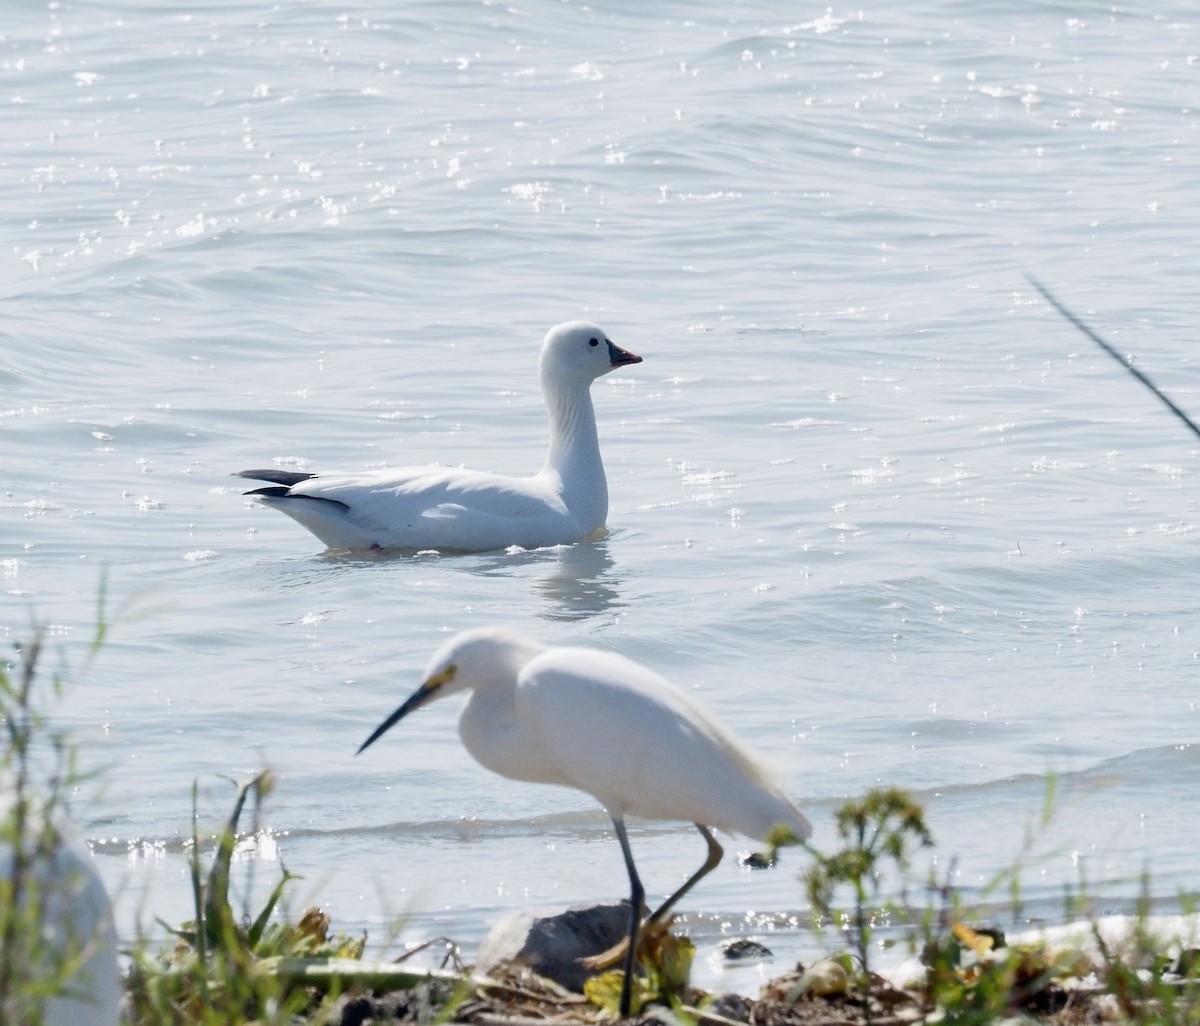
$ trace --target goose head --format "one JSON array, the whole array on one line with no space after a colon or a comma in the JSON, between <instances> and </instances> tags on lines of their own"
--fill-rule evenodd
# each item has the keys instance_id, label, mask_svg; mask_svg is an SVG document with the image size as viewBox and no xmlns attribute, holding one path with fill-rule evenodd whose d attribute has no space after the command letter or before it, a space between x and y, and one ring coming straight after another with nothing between
<instances>
[{"instance_id":1,"label":"goose head","mask_svg":"<svg viewBox=\"0 0 1200 1026\"><path fill-rule=\"evenodd\" d=\"M620 366L642 362L642 358L618 346L610 340L600 325L585 321L573 321L555 325L545 336L540 359L540 373L543 385L587 387L598 377Z\"/></svg>"}]
</instances>

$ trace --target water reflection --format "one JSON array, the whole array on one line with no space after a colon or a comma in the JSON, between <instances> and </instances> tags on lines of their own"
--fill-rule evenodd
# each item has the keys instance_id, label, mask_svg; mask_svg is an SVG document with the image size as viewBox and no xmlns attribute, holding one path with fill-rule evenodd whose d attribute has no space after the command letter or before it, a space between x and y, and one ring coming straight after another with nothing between
<instances>
[{"instance_id":1,"label":"water reflection","mask_svg":"<svg viewBox=\"0 0 1200 1026\"><path fill-rule=\"evenodd\" d=\"M544 615L551 620L576 621L606 613L623 605L618 591L609 582L614 580L614 563L606 541L580 543L564 548L548 574L535 583L536 589L546 601L547 607Z\"/></svg>"},{"instance_id":2,"label":"water reflection","mask_svg":"<svg viewBox=\"0 0 1200 1026\"><path fill-rule=\"evenodd\" d=\"M518 576L523 568L543 569L543 573L531 581L534 592L545 600L544 618L558 621L579 621L606 613L623 605L614 580L615 563L610 553L608 541L604 540L528 551L508 552L490 557L470 568L471 572L486 575Z\"/></svg>"},{"instance_id":3,"label":"water reflection","mask_svg":"<svg viewBox=\"0 0 1200 1026\"><path fill-rule=\"evenodd\" d=\"M532 593L543 600L544 608L539 615L551 620L573 622L603 615L623 605L617 586L616 572L608 537L599 540L533 550L516 550L479 554L444 554L436 552L330 552L282 563L271 563L267 574L285 588L305 588L333 578L406 567L444 569L477 577L519 580L528 578Z\"/></svg>"}]
</instances>

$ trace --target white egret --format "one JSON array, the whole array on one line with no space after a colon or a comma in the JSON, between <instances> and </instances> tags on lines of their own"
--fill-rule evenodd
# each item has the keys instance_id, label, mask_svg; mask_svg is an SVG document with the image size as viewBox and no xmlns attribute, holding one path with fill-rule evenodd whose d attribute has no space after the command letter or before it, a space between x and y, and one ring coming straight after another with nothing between
<instances>
[{"instance_id":1,"label":"white egret","mask_svg":"<svg viewBox=\"0 0 1200 1026\"><path fill-rule=\"evenodd\" d=\"M615 345L597 324L577 320L552 327L545 337L540 356L540 382L550 421L550 446L543 468L534 476L518 477L440 466L403 467L353 474L313 474L271 469L247 470L236 475L271 483L247 493L296 520L331 549L427 549L483 551L518 545L527 548L578 542L605 526L608 510L608 489L600 453L590 387L595 379L617 367L641 362L642 358Z\"/></svg>"},{"instance_id":2,"label":"white egret","mask_svg":"<svg viewBox=\"0 0 1200 1026\"><path fill-rule=\"evenodd\" d=\"M625 816L692 822L705 838L709 852L703 865L649 917L659 920L688 890L719 863L723 853L710 827L763 840L779 824L804 841L812 830L803 814L730 730L697 705L684 691L648 668L617 654L581 647L549 647L506 628L472 629L449 639L432 658L422 685L365 740L359 753L414 710L439 697L470 689L459 722L459 734L469 753L486 768L513 779L570 786L592 795L608 812L621 847L631 887L631 912L621 1005L622 1015L629 1015L632 974L644 895L626 833Z\"/></svg>"},{"instance_id":3,"label":"white egret","mask_svg":"<svg viewBox=\"0 0 1200 1026\"><path fill-rule=\"evenodd\" d=\"M7 961L14 991L7 995L12 1005L0 1000L0 1022L8 1021L6 1013L23 1017L32 1013L42 1026L118 1026L122 993L117 942L110 900L90 854L76 837L76 831L61 813L49 815L39 802L25 799L22 816L18 817L18 796L9 777L0 777L0 879L6 900L18 899L4 911L14 944L7 952L0 944L0 956Z\"/></svg>"}]
</instances>

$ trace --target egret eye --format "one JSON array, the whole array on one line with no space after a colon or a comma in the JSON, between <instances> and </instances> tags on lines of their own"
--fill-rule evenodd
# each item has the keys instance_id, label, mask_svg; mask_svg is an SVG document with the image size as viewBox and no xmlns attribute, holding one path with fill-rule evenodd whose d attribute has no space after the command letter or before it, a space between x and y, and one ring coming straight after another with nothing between
<instances>
[{"instance_id":1,"label":"egret eye","mask_svg":"<svg viewBox=\"0 0 1200 1026\"><path fill-rule=\"evenodd\" d=\"M599 344L599 340L594 337L589 340L589 344L592 348Z\"/></svg>"}]
</instances>

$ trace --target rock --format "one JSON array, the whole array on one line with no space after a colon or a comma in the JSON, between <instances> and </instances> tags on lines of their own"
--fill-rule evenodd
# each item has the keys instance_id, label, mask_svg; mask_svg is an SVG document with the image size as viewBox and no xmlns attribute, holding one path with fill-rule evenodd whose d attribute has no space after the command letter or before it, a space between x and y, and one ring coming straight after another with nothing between
<instances>
[{"instance_id":1,"label":"rock","mask_svg":"<svg viewBox=\"0 0 1200 1026\"><path fill-rule=\"evenodd\" d=\"M426 982L401 990L381 993L359 994L344 994L336 1003L327 1021L338 1026L369 1026L373 1024L404 1022L430 1023L436 1021L438 1016L454 998L459 986L456 982L444 979L431 979Z\"/></svg>"},{"instance_id":2,"label":"rock","mask_svg":"<svg viewBox=\"0 0 1200 1026\"><path fill-rule=\"evenodd\" d=\"M585 980L592 974L578 963L579 959L603 952L626 938L629 921L629 901L589 906L576 906L557 913L538 915L526 912L512 914L496 923L480 947L477 957L477 970L486 974L503 963L516 962L573 991L581 991Z\"/></svg>"},{"instance_id":3,"label":"rock","mask_svg":"<svg viewBox=\"0 0 1200 1026\"><path fill-rule=\"evenodd\" d=\"M732 1021L736 1023L750 1023L755 1003L752 999L736 993L726 992L715 996L710 1004L706 1006L705 1011Z\"/></svg>"},{"instance_id":4,"label":"rock","mask_svg":"<svg viewBox=\"0 0 1200 1026\"><path fill-rule=\"evenodd\" d=\"M1168 967L1167 971L1178 976L1192 978L1200 975L1200 948L1192 947L1185 947L1179 951Z\"/></svg>"},{"instance_id":5,"label":"rock","mask_svg":"<svg viewBox=\"0 0 1200 1026\"><path fill-rule=\"evenodd\" d=\"M762 852L750 852L738 856L738 861L740 865L752 869L765 869L772 868L776 862L769 854Z\"/></svg>"},{"instance_id":6,"label":"rock","mask_svg":"<svg viewBox=\"0 0 1200 1026\"><path fill-rule=\"evenodd\" d=\"M773 958L773 952L767 947L759 942L746 938L738 938L725 941L718 946L725 961L745 963L756 961L764 961Z\"/></svg>"}]
</instances>

